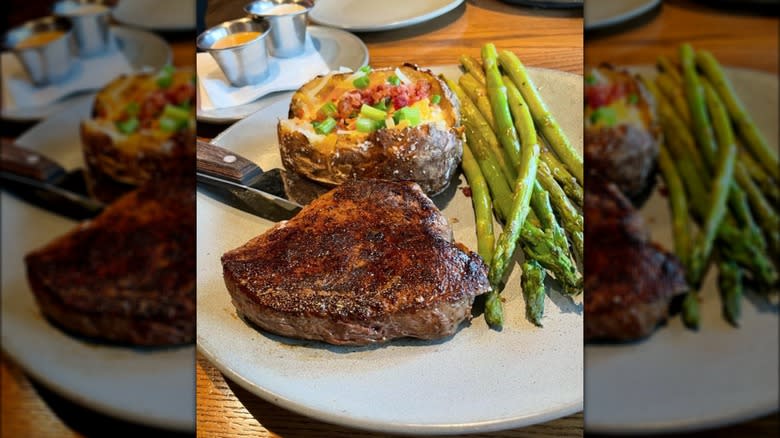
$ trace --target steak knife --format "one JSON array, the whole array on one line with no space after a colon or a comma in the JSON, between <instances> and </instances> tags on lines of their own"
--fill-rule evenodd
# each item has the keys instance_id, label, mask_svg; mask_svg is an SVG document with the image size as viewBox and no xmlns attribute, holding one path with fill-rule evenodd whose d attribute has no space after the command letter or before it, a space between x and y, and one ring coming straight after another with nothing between
<instances>
[{"instance_id":1,"label":"steak knife","mask_svg":"<svg viewBox=\"0 0 780 438\"><path fill-rule=\"evenodd\" d=\"M88 195L84 171L79 169L68 172L61 166L51 159L33 150L4 142L0 148L0 181L3 189L25 200L42 208L73 219L80 220L91 218L99 214L106 206Z\"/></svg>"},{"instance_id":2,"label":"steak knife","mask_svg":"<svg viewBox=\"0 0 780 438\"><path fill-rule=\"evenodd\" d=\"M264 172L258 165L234 152L216 145L198 140L196 151L197 181L203 186L218 200L229 205L276 222L292 218L302 209L301 205L287 199L281 169L274 169Z\"/></svg>"}]
</instances>

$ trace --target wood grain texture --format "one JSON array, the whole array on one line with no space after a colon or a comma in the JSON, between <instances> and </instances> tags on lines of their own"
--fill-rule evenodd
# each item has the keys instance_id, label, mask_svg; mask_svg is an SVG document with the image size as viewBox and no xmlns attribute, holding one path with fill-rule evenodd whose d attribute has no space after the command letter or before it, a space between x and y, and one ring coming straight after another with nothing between
<instances>
[{"instance_id":1,"label":"wood grain texture","mask_svg":"<svg viewBox=\"0 0 780 438\"><path fill-rule=\"evenodd\" d=\"M665 1L660 9L639 20L630 23L631 28L620 28L586 34L585 60L588 65L595 65L605 62L621 65L654 64L657 57L662 54L676 58L679 44L688 41L696 49L711 50L723 65L756 69L778 73L778 44L780 20L775 16L758 13L749 13L744 10L723 9L707 6L705 2L681 1Z\"/></svg>"},{"instance_id":2,"label":"wood grain texture","mask_svg":"<svg viewBox=\"0 0 780 438\"><path fill-rule=\"evenodd\" d=\"M248 392L232 381L228 380L199 353L197 362L196 377L198 393L197 414L197 436L205 438L217 437L310 438L345 438L357 436L368 438L377 438L388 435L359 431L310 419L267 402ZM547 423L520 429L489 433L465 435L460 436L478 438L501 438L534 437L542 438L583 436L583 417L580 413Z\"/></svg>"},{"instance_id":3,"label":"wood grain texture","mask_svg":"<svg viewBox=\"0 0 780 438\"><path fill-rule=\"evenodd\" d=\"M583 66L582 50L583 43L581 10L548 10L514 6L495 0L467 0L457 8L442 16L427 22L405 28L383 32L357 34L369 49L371 65L377 67L393 66L408 62L426 66L435 65L456 64L459 55L464 54L479 56L480 46L487 42L494 42L499 49L514 50L527 66L551 68L581 74ZM244 0L210 0L206 14L205 26L212 26L224 21L243 16Z\"/></svg>"}]
</instances>

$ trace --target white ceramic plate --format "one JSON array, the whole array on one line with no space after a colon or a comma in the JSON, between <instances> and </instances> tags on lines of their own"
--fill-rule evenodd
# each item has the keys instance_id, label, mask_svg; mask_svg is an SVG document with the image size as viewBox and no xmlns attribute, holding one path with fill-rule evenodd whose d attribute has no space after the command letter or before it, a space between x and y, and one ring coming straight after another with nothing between
<instances>
[{"instance_id":1,"label":"white ceramic plate","mask_svg":"<svg viewBox=\"0 0 780 438\"><path fill-rule=\"evenodd\" d=\"M318 0L308 15L312 20L320 24L356 32L371 32L389 30L418 24L440 16L454 9L461 4L464 0L398 0L394 1L374 0Z\"/></svg>"},{"instance_id":2,"label":"white ceramic plate","mask_svg":"<svg viewBox=\"0 0 780 438\"><path fill-rule=\"evenodd\" d=\"M76 226L75 222L25 203L3 191L0 195L2 236L2 307L2 348L28 373L41 383L70 400L99 412L126 420L158 427L187 431L194 431L194 346L164 349L138 349L91 343L68 335L48 322L40 313L26 279L23 257L29 251L42 246ZM34 149L57 160L68 170L83 166L78 122L89 116L92 100L83 101L37 125L18 138L17 144Z\"/></svg>"},{"instance_id":3,"label":"white ceramic plate","mask_svg":"<svg viewBox=\"0 0 780 438\"><path fill-rule=\"evenodd\" d=\"M322 56L327 65L336 71L342 66L355 70L367 64L369 60L368 50L362 41L353 34L336 29L319 26L309 26L308 31L315 46ZM250 103L226 108L204 110L199 107L197 109L197 120L213 123L231 123L244 118L259 110L267 107L277 102L289 102L294 91L272 93ZM203 87L198 87L198 93L204 93Z\"/></svg>"},{"instance_id":4,"label":"white ceramic plate","mask_svg":"<svg viewBox=\"0 0 780 438\"><path fill-rule=\"evenodd\" d=\"M112 12L113 18L121 23L150 30L165 31L175 31L194 30L196 26L196 0L121 0Z\"/></svg>"},{"instance_id":5,"label":"white ceramic plate","mask_svg":"<svg viewBox=\"0 0 780 438\"><path fill-rule=\"evenodd\" d=\"M581 410L583 397L582 346L582 306L551 290L547 298L543 330L526 321L520 287L519 269L515 269L504 292L506 323L502 332L490 331L481 315L448 340L438 342L398 341L374 348L348 348L282 338L260 332L238 317L222 279L220 256L270 228L274 224L223 204L202 193L198 193L198 349L228 377L266 400L292 410L331 423L385 432L424 434L463 433L519 427L555 419ZM231 126L213 141L251 159L267 170L281 165L276 134L277 119L286 117L289 102L278 102ZM553 70L529 69L544 98L574 144L582 145L582 77ZM476 249L475 228L471 200L458 190L443 212L452 225L455 239ZM433 69L456 79L460 74L456 66ZM466 185L462 175L452 184Z\"/></svg>"},{"instance_id":6,"label":"white ceramic plate","mask_svg":"<svg viewBox=\"0 0 780 438\"><path fill-rule=\"evenodd\" d=\"M623 0L619 1L609 0L589 0L585 2L584 14L585 30L593 30L610 26L626 21L639 16L649 11L660 4L662 0Z\"/></svg>"},{"instance_id":7,"label":"white ceramic plate","mask_svg":"<svg viewBox=\"0 0 780 438\"><path fill-rule=\"evenodd\" d=\"M741 327L733 328L722 318L715 269L711 269L702 287L701 326L699 332L687 331L678 315L647 339L636 344L620 345L588 345L586 349L586 427L589 432L618 433L646 433L677 432L708 428L749 419L769 413L778 408L778 309L758 308L747 299L743 301ZM774 75L746 70L730 69L727 73L770 145L778 145L778 81ZM641 211L651 230L652 238L666 248L673 248L668 199L656 191ZM654 75L652 66L636 69L643 74Z\"/></svg>"},{"instance_id":8,"label":"white ceramic plate","mask_svg":"<svg viewBox=\"0 0 780 438\"><path fill-rule=\"evenodd\" d=\"M167 42L158 36L151 33L121 26L112 26L111 31L115 36L118 47L125 55L132 68L136 70L142 70L146 69L155 70L171 62L171 49ZM22 122L28 122L40 120L50 115L57 114L85 102L91 102L91 94L80 93L67 96L45 107L16 108L9 111L2 109L2 115L4 119Z\"/></svg>"}]
</instances>

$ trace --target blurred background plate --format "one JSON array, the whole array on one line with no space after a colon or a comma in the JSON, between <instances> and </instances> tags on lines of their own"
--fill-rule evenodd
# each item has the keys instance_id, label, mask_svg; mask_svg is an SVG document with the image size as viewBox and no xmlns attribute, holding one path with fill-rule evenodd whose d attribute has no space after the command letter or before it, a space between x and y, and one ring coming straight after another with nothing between
<instances>
[{"instance_id":1,"label":"blurred background plate","mask_svg":"<svg viewBox=\"0 0 780 438\"><path fill-rule=\"evenodd\" d=\"M196 0L121 0L112 13L114 19L119 22L131 26L160 31L179 31L194 30L196 26Z\"/></svg>"},{"instance_id":2,"label":"blurred background plate","mask_svg":"<svg viewBox=\"0 0 780 438\"><path fill-rule=\"evenodd\" d=\"M75 227L77 223L22 201L2 191L0 195L0 224L2 231L0 314L1 342L3 350L27 373L43 385L73 402L104 414L144 425L186 431L194 431L195 409L194 371L195 350L192 345L170 348L133 348L93 342L67 334L44 318L36 304L26 278L23 258L26 253L45 244ZM78 103L38 124L17 139L19 145L33 149L53 158L69 170L84 166L79 124L90 115L94 95L87 95Z\"/></svg>"},{"instance_id":3,"label":"blurred background plate","mask_svg":"<svg viewBox=\"0 0 780 438\"><path fill-rule=\"evenodd\" d=\"M171 62L172 56L171 48L167 42L155 34L140 30L119 26L112 26L111 31L116 39L117 45L124 54L134 70L156 70ZM3 119L22 122L27 122L40 120L50 115L61 112L85 101L91 102L93 96L91 92L68 95L48 106L40 107L16 108L9 110L3 109L1 114Z\"/></svg>"},{"instance_id":4,"label":"blurred background plate","mask_svg":"<svg viewBox=\"0 0 780 438\"><path fill-rule=\"evenodd\" d=\"M319 26L309 26L308 31L315 46L322 56L327 65L333 70L337 70L342 66L355 70L367 64L369 60L368 50L362 41L353 34L336 29ZM198 106L197 111L197 117L198 121L214 123L231 123L244 118L255 112L281 100L288 103L294 91L284 91L270 94L249 103L226 108L203 110ZM198 94L206 92L199 86Z\"/></svg>"},{"instance_id":5,"label":"blurred background plate","mask_svg":"<svg viewBox=\"0 0 780 438\"><path fill-rule=\"evenodd\" d=\"M595 344L585 346L586 413L586 431L621 435L626 434L676 433L719 427L759 417L778 410L779 328L778 307L767 304L746 289L739 328L732 327L723 317L717 283L717 269L709 269L701 289L701 325L698 331L686 330L678 314L647 339L627 344ZM778 145L778 79L776 75L752 70L727 68L726 73L769 145ZM649 228L652 239L665 248L673 248L669 201L661 186L657 188L640 212ZM641 66L629 70L651 78L655 76L655 67Z\"/></svg>"},{"instance_id":6,"label":"blurred background plate","mask_svg":"<svg viewBox=\"0 0 780 438\"><path fill-rule=\"evenodd\" d=\"M585 30L593 30L615 25L640 16L650 11L657 6L661 4L661 0L587 0L585 3L584 12Z\"/></svg>"},{"instance_id":7,"label":"blurred background plate","mask_svg":"<svg viewBox=\"0 0 780 438\"><path fill-rule=\"evenodd\" d=\"M380 0L317 0L314 7L309 13L311 20L320 24L356 32L373 32L400 28L417 24L427 21L442 15L454 9L461 4L464 0L396 0L392 1Z\"/></svg>"}]
</instances>

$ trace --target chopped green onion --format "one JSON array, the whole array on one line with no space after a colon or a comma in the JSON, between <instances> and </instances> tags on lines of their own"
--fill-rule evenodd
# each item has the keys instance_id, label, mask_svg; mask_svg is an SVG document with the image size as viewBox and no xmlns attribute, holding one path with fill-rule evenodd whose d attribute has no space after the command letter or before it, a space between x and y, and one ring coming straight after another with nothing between
<instances>
[{"instance_id":1,"label":"chopped green onion","mask_svg":"<svg viewBox=\"0 0 780 438\"><path fill-rule=\"evenodd\" d=\"M337 123L335 119L329 116L328 118L320 122L314 122L312 123L315 129L318 134L327 135L336 127Z\"/></svg>"},{"instance_id":2,"label":"chopped green onion","mask_svg":"<svg viewBox=\"0 0 780 438\"><path fill-rule=\"evenodd\" d=\"M321 113L324 115L329 117L335 115L337 112L337 108L334 102L328 102L321 107L319 111Z\"/></svg>"},{"instance_id":3,"label":"chopped green onion","mask_svg":"<svg viewBox=\"0 0 780 438\"><path fill-rule=\"evenodd\" d=\"M595 124L602 121L604 125L608 126L612 126L616 124L617 120L617 116L614 108L608 107L601 107L594 110L591 114L590 119L591 123Z\"/></svg>"},{"instance_id":4,"label":"chopped green onion","mask_svg":"<svg viewBox=\"0 0 780 438\"><path fill-rule=\"evenodd\" d=\"M361 108L360 115L367 118L378 121L383 120L387 117L387 112L378 109L365 104L363 104Z\"/></svg>"},{"instance_id":5,"label":"chopped green onion","mask_svg":"<svg viewBox=\"0 0 780 438\"><path fill-rule=\"evenodd\" d=\"M594 75L590 74L589 74L585 76L585 83L589 85L593 85L597 83L597 79Z\"/></svg>"},{"instance_id":6,"label":"chopped green onion","mask_svg":"<svg viewBox=\"0 0 780 438\"><path fill-rule=\"evenodd\" d=\"M436 94L432 96L430 100L432 104L439 104L441 100L441 95Z\"/></svg>"},{"instance_id":7,"label":"chopped green onion","mask_svg":"<svg viewBox=\"0 0 780 438\"><path fill-rule=\"evenodd\" d=\"M389 110L388 109L389 98L386 98L373 105L373 107L379 110L385 111Z\"/></svg>"},{"instance_id":8,"label":"chopped green onion","mask_svg":"<svg viewBox=\"0 0 780 438\"><path fill-rule=\"evenodd\" d=\"M395 75L391 75L387 80L390 84L395 86L400 85L401 82L399 78Z\"/></svg>"},{"instance_id":9,"label":"chopped green onion","mask_svg":"<svg viewBox=\"0 0 780 438\"><path fill-rule=\"evenodd\" d=\"M366 73L370 73L372 70L371 66L369 65L367 65L360 68L359 71Z\"/></svg>"},{"instance_id":10,"label":"chopped green onion","mask_svg":"<svg viewBox=\"0 0 780 438\"><path fill-rule=\"evenodd\" d=\"M419 124L421 119L419 108L405 107L395 112L393 116L395 123L398 123L403 120L407 120L411 126L415 126Z\"/></svg>"},{"instance_id":11,"label":"chopped green onion","mask_svg":"<svg viewBox=\"0 0 780 438\"><path fill-rule=\"evenodd\" d=\"M356 88L360 89L364 89L368 87L370 83L370 79L367 75L363 75L353 80L353 84Z\"/></svg>"},{"instance_id":12,"label":"chopped green onion","mask_svg":"<svg viewBox=\"0 0 780 438\"><path fill-rule=\"evenodd\" d=\"M117 128L121 133L126 134L131 134L139 128L140 124L137 118L134 117L123 121L119 121L115 124Z\"/></svg>"},{"instance_id":13,"label":"chopped green onion","mask_svg":"<svg viewBox=\"0 0 780 438\"><path fill-rule=\"evenodd\" d=\"M125 113L130 116L133 117L138 115L140 111L140 105L136 102L130 102L125 108Z\"/></svg>"},{"instance_id":14,"label":"chopped green onion","mask_svg":"<svg viewBox=\"0 0 780 438\"><path fill-rule=\"evenodd\" d=\"M374 119L359 117L356 122L356 130L360 132L366 133L370 133L375 131L384 125L384 120L381 121L373 120Z\"/></svg>"},{"instance_id":15,"label":"chopped green onion","mask_svg":"<svg viewBox=\"0 0 780 438\"><path fill-rule=\"evenodd\" d=\"M173 81L173 74L176 68L170 65L165 65L160 71L157 77L156 84L161 88L169 88Z\"/></svg>"},{"instance_id":16,"label":"chopped green onion","mask_svg":"<svg viewBox=\"0 0 780 438\"><path fill-rule=\"evenodd\" d=\"M638 103L638 95L634 93L630 94L629 94L627 98L627 102L632 105L634 105Z\"/></svg>"},{"instance_id":17,"label":"chopped green onion","mask_svg":"<svg viewBox=\"0 0 780 438\"><path fill-rule=\"evenodd\" d=\"M169 118L178 121L188 121L190 118L190 112L184 109L167 103L163 110L162 117Z\"/></svg>"},{"instance_id":18,"label":"chopped green onion","mask_svg":"<svg viewBox=\"0 0 780 438\"><path fill-rule=\"evenodd\" d=\"M162 117L159 121L161 130L168 133L178 131L181 126L181 122L168 117Z\"/></svg>"},{"instance_id":19,"label":"chopped green onion","mask_svg":"<svg viewBox=\"0 0 780 438\"><path fill-rule=\"evenodd\" d=\"M156 81L157 85L161 88L166 89L170 87L173 81L173 77L171 76L159 76Z\"/></svg>"}]
</instances>

